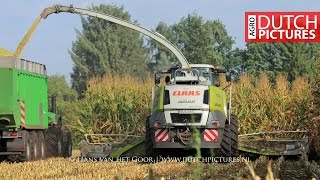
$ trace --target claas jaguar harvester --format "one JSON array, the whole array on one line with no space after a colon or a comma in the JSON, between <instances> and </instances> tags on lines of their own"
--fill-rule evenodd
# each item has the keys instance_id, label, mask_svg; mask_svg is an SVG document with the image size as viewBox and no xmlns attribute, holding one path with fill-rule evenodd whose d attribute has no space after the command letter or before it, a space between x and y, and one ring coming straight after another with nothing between
<instances>
[{"instance_id":1,"label":"claas jaguar harvester","mask_svg":"<svg viewBox=\"0 0 320 180\"><path fill-rule=\"evenodd\" d=\"M22 59L18 59L12 56L0 56L0 139L0 156L14 162L28 161L42 159L53 156L61 156L66 157L71 156L72 147L70 130L62 125L62 119L60 115L55 114L56 110L55 96L51 96L52 100L51 111L49 111L48 85L45 65Z\"/></svg>"},{"instance_id":2,"label":"claas jaguar harvester","mask_svg":"<svg viewBox=\"0 0 320 180\"><path fill-rule=\"evenodd\" d=\"M182 149L190 147L195 148L195 141L192 135L199 131L199 136L197 138L201 140L200 148L210 150L218 150L214 153L223 156L237 156L238 152L238 131L236 118L229 113L230 108L228 108L225 91L218 87L218 77L220 73L226 73L225 69L210 65L196 64L190 65L182 52L163 36L156 32L151 31L137 25L106 14L90 10L59 5L55 5L44 9L40 16L45 19L51 14L64 12L85 15L103 19L142 33L155 40L166 47L175 55L181 66L172 68L162 73L170 73L168 80L166 85L159 85L160 79L160 73L156 73L156 83L153 88L152 113L146 120L146 128L145 145L146 155L151 156L156 156L162 151L170 151L178 148ZM92 149L92 153L96 155L97 149L101 149L98 154L113 156L109 154L114 150L109 144L112 142L96 144L96 147L83 149ZM132 147L128 147L121 150L117 155L129 150ZM86 135L87 144L94 145L90 140ZM115 136L106 134L98 136ZM85 152L84 155L90 155L90 152ZM110 149L110 151L103 151L103 149ZM107 146L104 148L99 146ZM124 137L129 137L125 134Z\"/></svg>"},{"instance_id":3,"label":"claas jaguar harvester","mask_svg":"<svg viewBox=\"0 0 320 180\"><path fill-rule=\"evenodd\" d=\"M163 71L155 73L155 84L152 90L152 113L144 120L146 129L145 138L130 134L85 134L85 139L79 145L82 156L93 157L103 157L107 156L112 157L129 156L139 154L145 150L145 155L154 157L162 154L175 153L172 155L179 155L182 149L199 149L205 152L209 152L209 156L231 157L238 156L238 149L245 152L263 155L298 155L308 150L308 137L305 131L258 132L258 133L238 135L238 125L237 118L231 114L231 92L232 86L230 72L227 72L223 67L204 64L190 64L180 50L164 37L160 34L137 25L110 15L86 9L78 8L71 6L55 5L44 9L40 16L45 19L50 15L56 13L68 13L84 15L102 19L133 30L148 36L164 46L174 54L179 63L179 65ZM226 73L227 80L231 83L226 87L220 87L219 80L219 74ZM51 117L45 125L53 125L60 121L54 120L58 116L47 112L43 117ZM296 135L300 138L294 139L290 138L292 134ZM226 97L226 92L229 92L229 101ZM161 82L161 77L165 77L165 82Z\"/></svg>"},{"instance_id":4,"label":"claas jaguar harvester","mask_svg":"<svg viewBox=\"0 0 320 180\"><path fill-rule=\"evenodd\" d=\"M225 68L204 64L190 64L190 68L186 69L174 67L167 71L161 71L162 74L167 74L165 85L159 85L161 74L155 73L155 86L153 87L152 110L152 114L147 118L146 125L146 151L149 156L156 156L163 153L171 152L175 149L198 148L205 150L216 156L231 157L238 156L238 134L237 121L235 116L229 116L229 109L226 97L225 91L219 87L219 73L226 73ZM198 132L196 137L192 135Z\"/></svg>"}]
</instances>

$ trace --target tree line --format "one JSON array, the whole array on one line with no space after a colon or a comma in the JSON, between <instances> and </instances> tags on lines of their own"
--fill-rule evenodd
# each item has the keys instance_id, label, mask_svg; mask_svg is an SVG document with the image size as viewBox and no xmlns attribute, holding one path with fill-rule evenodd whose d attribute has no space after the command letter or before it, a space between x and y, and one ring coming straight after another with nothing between
<instances>
[{"instance_id":1,"label":"tree line","mask_svg":"<svg viewBox=\"0 0 320 180\"><path fill-rule=\"evenodd\" d=\"M277 116L286 122L294 115L295 123L304 122L311 127L313 145L317 142L320 128L319 119L320 65L319 55L320 51L320 43L249 43L243 48L236 48L234 38L229 34L224 24L219 20L208 20L195 13L191 13L181 18L179 22L169 25L160 21L153 31L160 33L179 48L190 63L201 63L224 66L235 70L238 75L245 74L236 85L234 93L237 114L242 123L261 122L266 115L269 123L269 117L274 117L267 111L279 108L276 112ZM74 64L71 76L72 89L70 88L63 76L50 76L48 81L49 87L49 94L58 93L57 99L58 113L64 117L64 121L75 131L74 141L79 141L85 131L99 133L101 129L125 130L124 125L128 125L127 118L134 120L139 120L137 125L132 122L130 126L136 127L141 126L141 118L150 111L145 107L151 107L145 102L150 102L150 94L145 86L152 84L150 77L155 71L169 68L178 62L170 51L155 41L137 32L109 22L95 18L81 16L82 30L76 30L77 36L69 53ZM90 7L94 10L109 14L128 21L138 24L122 6L101 5ZM254 101L260 106L244 113L246 102L249 108ZM316 146L318 153L320 149L319 142ZM106 77L100 81L94 81L101 77ZM262 116L256 119L257 112ZM109 123L116 120L122 123ZM140 117L127 116L127 114L135 115ZM274 102L271 106L268 100Z\"/></svg>"},{"instance_id":2,"label":"tree line","mask_svg":"<svg viewBox=\"0 0 320 180\"><path fill-rule=\"evenodd\" d=\"M219 20L208 20L195 13L191 13L181 18L179 22L169 25L160 21L154 30L164 36L180 49L190 63L202 63L216 65L220 65L230 68L236 69L238 73L248 73L253 75L257 75L264 71L271 79L275 77L279 74L285 75L289 81L293 81L297 76L306 76L309 80L313 79L315 71L314 64L319 59L320 47L319 43L248 43L245 48L235 48L235 42L233 37L229 34L224 24ZM76 30L77 34L77 38L73 43L70 52L71 57L74 64L73 71L71 75L72 87L80 94L85 92L87 86L86 82L93 77L101 77L107 74L129 75L143 78L156 71L169 68L177 62L173 54L167 49L158 43L151 39L143 36L137 32L107 21L96 18L88 17L81 17L82 26L82 30ZM102 4L97 6L92 6L91 9L114 16L133 23L140 24L136 21L132 20L130 13L126 11L123 6L106 5Z\"/></svg>"}]
</instances>

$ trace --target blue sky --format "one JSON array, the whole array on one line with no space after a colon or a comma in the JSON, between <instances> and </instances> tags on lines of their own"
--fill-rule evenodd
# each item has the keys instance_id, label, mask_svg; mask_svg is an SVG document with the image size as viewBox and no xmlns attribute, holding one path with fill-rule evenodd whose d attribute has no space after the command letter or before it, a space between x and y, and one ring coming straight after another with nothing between
<instances>
[{"instance_id":1,"label":"blue sky","mask_svg":"<svg viewBox=\"0 0 320 180\"><path fill-rule=\"evenodd\" d=\"M68 5L72 4L76 7L86 8L92 4L98 4L102 3L119 5L123 5L125 9L131 14L133 19L138 21L141 26L151 29L155 28L159 21L163 21L168 24L172 24L178 22L180 18L194 12L202 16L206 19L219 19L225 24L229 34L234 38L236 42L235 47L244 47L244 12L249 11L320 11L320 0L221 0L203 0L199 1L193 0L91 0L61 0L57 1L53 0L2 0L0 8L1 25L0 28L0 46L14 52L17 45L35 19L42 11L46 7L56 4ZM76 38L75 28L81 29L80 16L71 14L55 14L42 21L33 35L22 56L24 58L39 62L47 65L49 75L56 74L65 75L68 80L69 78L73 65L68 52L72 48L72 43Z\"/></svg>"}]
</instances>

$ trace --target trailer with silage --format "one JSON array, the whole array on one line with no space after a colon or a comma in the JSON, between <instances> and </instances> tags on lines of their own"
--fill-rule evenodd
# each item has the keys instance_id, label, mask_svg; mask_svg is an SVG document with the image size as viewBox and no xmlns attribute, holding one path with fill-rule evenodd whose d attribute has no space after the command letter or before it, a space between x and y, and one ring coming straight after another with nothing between
<instances>
[{"instance_id":1,"label":"trailer with silage","mask_svg":"<svg viewBox=\"0 0 320 180\"><path fill-rule=\"evenodd\" d=\"M55 97L52 97L51 111L49 108L47 77L46 66L42 64L23 59L19 59L12 56L0 56L0 82L1 86L0 91L0 156L5 157L9 160L17 162L42 159L53 156L71 156L71 134L68 128L62 125L62 117L56 114Z\"/></svg>"}]
</instances>

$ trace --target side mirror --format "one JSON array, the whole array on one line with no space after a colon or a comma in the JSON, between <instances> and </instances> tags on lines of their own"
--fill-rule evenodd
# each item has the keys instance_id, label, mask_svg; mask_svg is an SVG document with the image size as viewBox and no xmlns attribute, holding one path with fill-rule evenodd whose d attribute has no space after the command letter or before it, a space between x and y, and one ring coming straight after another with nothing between
<instances>
[{"instance_id":1,"label":"side mirror","mask_svg":"<svg viewBox=\"0 0 320 180\"><path fill-rule=\"evenodd\" d=\"M160 84L160 81L161 77L160 73L155 73L154 77L155 83L156 84Z\"/></svg>"},{"instance_id":2,"label":"side mirror","mask_svg":"<svg viewBox=\"0 0 320 180\"><path fill-rule=\"evenodd\" d=\"M231 72L226 72L226 80L227 82L231 82L232 80Z\"/></svg>"}]
</instances>

